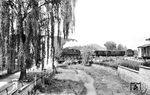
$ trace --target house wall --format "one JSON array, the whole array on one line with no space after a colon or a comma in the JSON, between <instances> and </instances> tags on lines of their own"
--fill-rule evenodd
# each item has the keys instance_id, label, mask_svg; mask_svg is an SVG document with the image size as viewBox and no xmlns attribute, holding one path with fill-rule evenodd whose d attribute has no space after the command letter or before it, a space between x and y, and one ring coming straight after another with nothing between
<instances>
[{"instance_id":1,"label":"house wall","mask_svg":"<svg viewBox=\"0 0 150 95\"><path fill-rule=\"evenodd\" d=\"M150 67L142 66L140 66L139 74L140 78L141 81L145 83L148 88L150 88Z\"/></svg>"},{"instance_id":2,"label":"house wall","mask_svg":"<svg viewBox=\"0 0 150 95\"><path fill-rule=\"evenodd\" d=\"M149 46L147 47L142 47L138 48L138 57L141 58L143 56L150 57L150 47Z\"/></svg>"},{"instance_id":3,"label":"house wall","mask_svg":"<svg viewBox=\"0 0 150 95\"><path fill-rule=\"evenodd\" d=\"M142 48L138 48L138 58L141 58L142 56Z\"/></svg>"},{"instance_id":4,"label":"house wall","mask_svg":"<svg viewBox=\"0 0 150 95\"><path fill-rule=\"evenodd\" d=\"M147 47L147 56L149 56L150 58L150 47Z\"/></svg>"},{"instance_id":5,"label":"house wall","mask_svg":"<svg viewBox=\"0 0 150 95\"><path fill-rule=\"evenodd\" d=\"M139 74L139 72L135 70L122 66L118 66L118 73L121 78L122 79L128 82L140 82L140 80L138 80L139 78L138 72Z\"/></svg>"}]
</instances>

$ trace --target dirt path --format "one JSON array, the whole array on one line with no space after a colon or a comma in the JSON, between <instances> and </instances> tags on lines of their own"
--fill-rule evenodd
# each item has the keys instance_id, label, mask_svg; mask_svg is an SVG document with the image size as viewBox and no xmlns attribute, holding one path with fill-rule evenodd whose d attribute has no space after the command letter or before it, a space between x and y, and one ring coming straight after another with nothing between
<instances>
[{"instance_id":1,"label":"dirt path","mask_svg":"<svg viewBox=\"0 0 150 95\"><path fill-rule=\"evenodd\" d=\"M121 80L118 76L115 70L113 70L113 69L101 66L97 66L87 67L79 65L73 65L75 66L70 66L70 68L75 69L83 70L84 71L88 74L93 77L94 81L94 86L96 90L97 95L135 95L130 92L129 84L124 81ZM91 95L93 95L92 93Z\"/></svg>"},{"instance_id":2,"label":"dirt path","mask_svg":"<svg viewBox=\"0 0 150 95\"><path fill-rule=\"evenodd\" d=\"M91 76L86 74L85 72L81 70L77 70L78 72L78 77L84 82L84 86L87 88L87 95L96 95L96 91L94 85L94 80Z\"/></svg>"},{"instance_id":3,"label":"dirt path","mask_svg":"<svg viewBox=\"0 0 150 95\"><path fill-rule=\"evenodd\" d=\"M60 73L61 71L61 74L57 74L55 77L55 78L65 80L63 79L67 80L78 81L82 81L83 82L85 87L86 87L87 91L87 95L96 95L96 91L94 87L94 80L91 76L87 74L83 71L82 70L68 69L63 69L59 68L57 69Z\"/></svg>"}]
</instances>

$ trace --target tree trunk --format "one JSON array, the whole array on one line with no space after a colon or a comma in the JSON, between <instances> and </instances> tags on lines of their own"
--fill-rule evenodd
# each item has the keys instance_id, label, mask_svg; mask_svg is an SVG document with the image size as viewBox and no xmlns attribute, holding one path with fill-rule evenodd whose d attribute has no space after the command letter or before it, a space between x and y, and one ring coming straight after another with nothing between
<instances>
[{"instance_id":1,"label":"tree trunk","mask_svg":"<svg viewBox=\"0 0 150 95\"><path fill-rule=\"evenodd\" d=\"M20 66L20 69L21 71L19 80L24 80L26 77L26 64L25 59L26 61L24 51L22 52L24 53L19 56L21 57L19 62Z\"/></svg>"},{"instance_id":2,"label":"tree trunk","mask_svg":"<svg viewBox=\"0 0 150 95\"><path fill-rule=\"evenodd\" d=\"M45 41L44 42L42 38L42 71L44 68L44 64L45 52L45 44L44 43ZM43 39L45 40L45 38Z\"/></svg>"},{"instance_id":3,"label":"tree trunk","mask_svg":"<svg viewBox=\"0 0 150 95\"><path fill-rule=\"evenodd\" d=\"M23 35L23 29L24 31L23 26L23 18L21 4L21 0L18 0L18 13L17 18L18 16L17 20L18 18L17 27L17 31L19 35L19 45L20 43L19 52L19 61L20 69L21 71L19 80L21 80L25 79L26 75L26 69L25 58L26 56L24 50L25 52L24 48L23 37L22 39Z\"/></svg>"},{"instance_id":4,"label":"tree trunk","mask_svg":"<svg viewBox=\"0 0 150 95\"><path fill-rule=\"evenodd\" d=\"M49 43L50 37L49 28L48 26L47 29L47 36L48 34L47 39L47 63L48 65L49 55ZM50 18L48 13L48 20ZM49 22L48 21L48 25L49 27Z\"/></svg>"},{"instance_id":5,"label":"tree trunk","mask_svg":"<svg viewBox=\"0 0 150 95\"><path fill-rule=\"evenodd\" d=\"M50 12L50 15L51 15L51 55L52 55L52 69L53 69L53 72L56 72L56 69L54 64L54 57L55 57L55 47L54 47L54 43L55 41L54 41L55 28L54 28L55 26L54 25L55 25L55 21L54 21L53 7L52 7L52 12ZM53 5L52 5L53 6Z\"/></svg>"},{"instance_id":6,"label":"tree trunk","mask_svg":"<svg viewBox=\"0 0 150 95\"><path fill-rule=\"evenodd\" d=\"M23 80L26 79L26 68L24 56L21 56L20 61L20 70L21 68L20 76L19 80Z\"/></svg>"},{"instance_id":7,"label":"tree trunk","mask_svg":"<svg viewBox=\"0 0 150 95\"><path fill-rule=\"evenodd\" d=\"M19 80L25 80L26 78L26 69L21 69L20 77Z\"/></svg>"},{"instance_id":8,"label":"tree trunk","mask_svg":"<svg viewBox=\"0 0 150 95\"><path fill-rule=\"evenodd\" d=\"M4 24L5 26L4 22L5 24L4 19L5 17L4 12L5 14L4 10L5 10L3 5L2 4L4 1L2 0L1 2L1 35L2 49L2 70L4 70L5 64L6 63L5 60L5 38L4 40L5 36L4 34L5 32L4 33L5 29Z\"/></svg>"},{"instance_id":9,"label":"tree trunk","mask_svg":"<svg viewBox=\"0 0 150 95\"><path fill-rule=\"evenodd\" d=\"M2 42L2 69L3 71L6 65L5 62L6 64L5 59L5 49L4 42Z\"/></svg>"}]
</instances>

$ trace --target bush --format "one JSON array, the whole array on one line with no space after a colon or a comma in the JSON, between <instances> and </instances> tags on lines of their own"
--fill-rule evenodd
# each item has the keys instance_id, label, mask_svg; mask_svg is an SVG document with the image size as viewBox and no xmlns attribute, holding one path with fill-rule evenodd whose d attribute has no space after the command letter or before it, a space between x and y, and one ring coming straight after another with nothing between
<instances>
[{"instance_id":1,"label":"bush","mask_svg":"<svg viewBox=\"0 0 150 95\"><path fill-rule=\"evenodd\" d=\"M94 64L106 66L111 67L117 69L118 67L118 66L117 62L112 62L114 61L110 62L95 62Z\"/></svg>"},{"instance_id":2,"label":"bush","mask_svg":"<svg viewBox=\"0 0 150 95\"><path fill-rule=\"evenodd\" d=\"M145 61L147 62L143 62L142 65L145 66L150 67L150 61Z\"/></svg>"},{"instance_id":3,"label":"bush","mask_svg":"<svg viewBox=\"0 0 150 95\"><path fill-rule=\"evenodd\" d=\"M43 93L44 93L45 89L43 88L42 84L38 84L34 86L33 91L36 92L38 90Z\"/></svg>"},{"instance_id":4,"label":"bush","mask_svg":"<svg viewBox=\"0 0 150 95\"><path fill-rule=\"evenodd\" d=\"M72 95L72 93L76 93L78 95L86 95L87 91L86 87L84 87L84 82L80 81L65 80L61 80L53 78L52 79L48 77L49 78L44 78L44 81L47 83L44 85L41 84L43 83L40 83L34 86L33 91L35 93L38 91L41 93L47 93L46 95L48 94L49 95L53 94L51 93L55 94L53 93L59 94L65 91L66 92L70 95L70 94ZM31 94L34 95L38 95L40 94Z\"/></svg>"},{"instance_id":5,"label":"bush","mask_svg":"<svg viewBox=\"0 0 150 95\"><path fill-rule=\"evenodd\" d=\"M139 62L127 60L122 60L117 63L120 64L122 66L126 67L139 71L139 65L142 63Z\"/></svg>"},{"instance_id":6,"label":"bush","mask_svg":"<svg viewBox=\"0 0 150 95\"><path fill-rule=\"evenodd\" d=\"M110 67L117 69L118 68L118 64L119 65L130 68L135 70L139 70L139 65L141 65L141 63L139 62L128 60L121 60L123 59L116 60L112 58L106 58L108 59L104 59L100 62L94 62L94 64L96 64ZM148 63L144 63L146 66L150 66L150 62L146 62Z\"/></svg>"},{"instance_id":7,"label":"bush","mask_svg":"<svg viewBox=\"0 0 150 95\"><path fill-rule=\"evenodd\" d=\"M88 64L89 60L91 60L91 59L93 52L85 51L82 53L82 62L84 65Z\"/></svg>"}]
</instances>

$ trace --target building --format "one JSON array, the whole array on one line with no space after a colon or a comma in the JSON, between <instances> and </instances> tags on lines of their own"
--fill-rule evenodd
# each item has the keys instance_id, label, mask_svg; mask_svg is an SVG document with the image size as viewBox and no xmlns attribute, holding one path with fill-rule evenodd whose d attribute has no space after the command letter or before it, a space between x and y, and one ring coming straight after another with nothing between
<instances>
[{"instance_id":1,"label":"building","mask_svg":"<svg viewBox=\"0 0 150 95\"><path fill-rule=\"evenodd\" d=\"M138 47L138 58L144 58L142 57L146 58L150 58L150 44L145 44L143 45Z\"/></svg>"}]
</instances>

